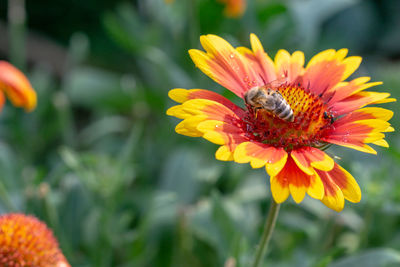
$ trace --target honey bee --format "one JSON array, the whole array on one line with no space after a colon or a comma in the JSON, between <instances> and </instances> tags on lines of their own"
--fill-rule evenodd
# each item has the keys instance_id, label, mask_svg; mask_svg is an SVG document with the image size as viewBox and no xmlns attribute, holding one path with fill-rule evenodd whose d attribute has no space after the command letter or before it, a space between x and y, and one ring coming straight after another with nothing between
<instances>
[{"instance_id":1,"label":"honey bee","mask_svg":"<svg viewBox=\"0 0 400 267\"><path fill-rule=\"evenodd\" d=\"M258 87L254 87L249 90L245 92L244 97L245 103L251 107L255 110L262 109L266 110L272 113L279 118L285 121L290 122L294 122L294 116L293 111L291 107L284 98L279 91L272 88L268 85Z\"/></svg>"}]
</instances>

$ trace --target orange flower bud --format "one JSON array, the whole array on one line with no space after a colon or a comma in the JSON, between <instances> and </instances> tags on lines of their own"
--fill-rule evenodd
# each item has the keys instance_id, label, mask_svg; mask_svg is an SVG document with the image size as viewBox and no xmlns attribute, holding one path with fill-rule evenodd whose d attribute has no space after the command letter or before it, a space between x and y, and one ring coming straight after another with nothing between
<instances>
[{"instance_id":1,"label":"orange flower bud","mask_svg":"<svg viewBox=\"0 0 400 267\"><path fill-rule=\"evenodd\" d=\"M18 107L23 107L27 111L32 111L36 106L37 101L35 92L26 76L19 70L15 67L9 63L5 61L0 61L0 90L6 93L7 96L13 104ZM1 92L0 101L0 106L3 106L4 102L4 96Z\"/></svg>"},{"instance_id":2,"label":"orange flower bud","mask_svg":"<svg viewBox=\"0 0 400 267\"><path fill-rule=\"evenodd\" d=\"M237 17L241 17L245 11L246 7L246 0L219 0L226 5L224 10L224 14L228 17L237 18Z\"/></svg>"}]
</instances>

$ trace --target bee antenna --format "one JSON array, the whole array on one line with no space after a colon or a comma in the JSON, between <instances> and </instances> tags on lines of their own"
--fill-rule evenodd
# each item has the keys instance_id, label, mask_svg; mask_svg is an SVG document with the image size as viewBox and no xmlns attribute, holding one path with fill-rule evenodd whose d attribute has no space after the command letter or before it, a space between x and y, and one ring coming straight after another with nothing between
<instances>
[{"instance_id":1,"label":"bee antenna","mask_svg":"<svg viewBox=\"0 0 400 267\"><path fill-rule=\"evenodd\" d=\"M326 88L322 91L323 95L328 89L329 88L327 84Z\"/></svg>"},{"instance_id":2,"label":"bee antenna","mask_svg":"<svg viewBox=\"0 0 400 267\"><path fill-rule=\"evenodd\" d=\"M326 102L329 103L332 99L336 92L335 90L332 94L331 92L331 94L327 100Z\"/></svg>"},{"instance_id":3,"label":"bee antenna","mask_svg":"<svg viewBox=\"0 0 400 267\"><path fill-rule=\"evenodd\" d=\"M262 80L265 86L266 82L263 76L261 74L260 77Z\"/></svg>"}]
</instances>

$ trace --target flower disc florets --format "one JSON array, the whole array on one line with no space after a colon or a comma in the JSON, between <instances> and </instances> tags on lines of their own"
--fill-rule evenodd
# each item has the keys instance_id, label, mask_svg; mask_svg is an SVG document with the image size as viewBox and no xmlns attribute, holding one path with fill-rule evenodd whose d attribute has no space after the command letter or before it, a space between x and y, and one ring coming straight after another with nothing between
<instances>
[{"instance_id":1,"label":"flower disc florets","mask_svg":"<svg viewBox=\"0 0 400 267\"><path fill-rule=\"evenodd\" d=\"M248 114L245 119L246 123L245 126L249 135L253 135L259 142L277 147L282 147L287 151L307 146L319 147L323 144L320 138L323 134L324 130L329 129L333 127L334 118L328 109L327 105L317 96L303 88L300 84L292 85L286 83L273 89L280 93L293 111L294 117L293 122L283 120L271 112L264 109L255 109L247 104Z\"/></svg>"}]
</instances>

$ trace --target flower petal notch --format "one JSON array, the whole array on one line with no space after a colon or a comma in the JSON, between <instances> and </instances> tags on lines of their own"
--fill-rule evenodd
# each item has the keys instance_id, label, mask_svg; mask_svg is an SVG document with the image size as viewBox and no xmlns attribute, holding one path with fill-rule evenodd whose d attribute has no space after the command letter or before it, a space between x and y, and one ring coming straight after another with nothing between
<instances>
[{"instance_id":1,"label":"flower petal notch","mask_svg":"<svg viewBox=\"0 0 400 267\"><path fill-rule=\"evenodd\" d=\"M48 267L52 266L59 267L71 267L59 248L58 243L50 229L42 222L32 216L15 213L0 215L0 261L3 266L27 266Z\"/></svg>"},{"instance_id":2,"label":"flower petal notch","mask_svg":"<svg viewBox=\"0 0 400 267\"><path fill-rule=\"evenodd\" d=\"M392 118L394 112L380 107L365 107L372 104L379 104L396 101L387 93L370 92L365 90L383 83L371 82L369 77L362 77L347 81L345 80L355 72L361 63L361 57L355 56L347 57L348 49L337 50L331 49L320 52L306 64L303 52L297 51L291 54L285 50L279 50L273 60L267 55L258 37L251 33L250 38L251 48L241 47L234 48L226 40L214 35L201 36L200 41L205 51L193 49L188 52L196 66L212 79L242 99L242 105L237 105L219 94L203 89L174 89L169 92L170 98L180 104L168 109L167 114L184 120L176 127L177 133L195 137L201 137L220 146L216 153L217 160L249 163L253 169L264 167L270 178L272 196L277 203L283 203L290 195L296 203L300 203L306 195L319 200L328 207L339 212L344 208L345 200L356 203L361 200L361 190L353 177L333 160L325 150L329 145L334 144L364 152L377 154L372 145L389 147L384 134L394 130L388 121Z\"/></svg>"},{"instance_id":3,"label":"flower petal notch","mask_svg":"<svg viewBox=\"0 0 400 267\"><path fill-rule=\"evenodd\" d=\"M28 112L32 111L36 106L37 101L36 92L35 92L26 76L19 70L15 67L9 63L5 61L0 61L0 90L5 93L10 100L14 106L24 108Z\"/></svg>"}]
</instances>

